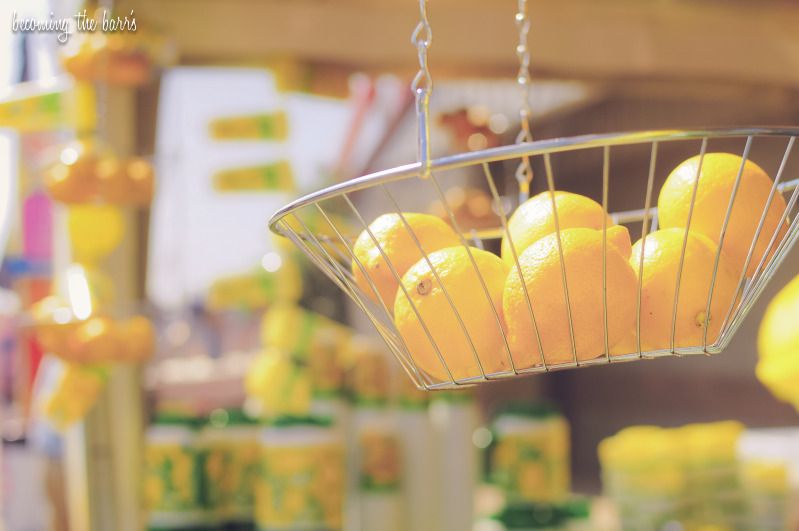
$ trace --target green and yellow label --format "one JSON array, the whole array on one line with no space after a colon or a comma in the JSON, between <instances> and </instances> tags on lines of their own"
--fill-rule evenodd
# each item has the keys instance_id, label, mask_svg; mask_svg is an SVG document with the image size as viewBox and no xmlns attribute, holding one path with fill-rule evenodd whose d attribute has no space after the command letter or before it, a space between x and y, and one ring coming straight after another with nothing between
<instances>
[{"instance_id":1,"label":"green and yellow label","mask_svg":"<svg viewBox=\"0 0 799 531\"><path fill-rule=\"evenodd\" d=\"M570 485L570 476L567 434L562 435L553 430L540 431L542 432L524 433L503 435L496 445L493 456L493 479L505 492L508 498L529 501L558 501L567 497Z\"/></svg>"},{"instance_id":2,"label":"green and yellow label","mask_svg":"<svg viewBox=\"0 0 799 531\"><path fill-rule=\"evenodd\" d=\"M152 512L175 512L197 510L202 508L202 453L196 449L178 444L149 444L145 450L144 491L146 508Z\"/></svg>"},{"instance_id":3,"label":"green and yellow label","mask_svg":"<svg viewBox=\"0 0 799 531\"><path fill-rule=\"evenodd\" d=\"M286 139L288 130L288 120L284 111L279 111L272 113L264 113L223 117L212 120L209 125L209 129L211 137L218 140L264 140L281 141Z\"/></svg>"},{"instance_id":4,"label":"green and yellow label","mask_svg":"<svg viewBox=\"0 0 799 531\"><path fill-rule=\"evenodd\" d=\"M257 440L250 441L244 440L239 441L231 440L216 442L208 446L204 462L205 482L205 502L215 515L224 519L251 515L254 505L254 490L260 467L260 448Z\"/></svg>"},{"instance_id":5,"label":"green and yellow label","mask_svg":"<svg viewBox=\"0 0 799 531\"><path fill-rule=\"evenodd\" d=\"M259 530L291 528L326 530L339 530L342 525L345 479L344 454L342 446L337 444L325 444L316 446L276 447L261 448L262 473L256 484L255 495L255 519Z\"/></svg>"},{"instance_id":6,"label":"green and yellow label","mask_svg":"<svg viewBox=\"0 0 799 531\"><path fill-rule=\"evenodd\" d=\"M361 434L360 439L360 452L361 456L360 477L361 489L367 491L391 491L400 488L400 469L401 465L399 444L395 434L374 431L368 431Z\"/></svg>"},{"instance_id":7,"label":"green and yellow label","mask_svg":"<svg viewBox=\"0 0 799 531\"><path fill-rule=\"evenodd\" d=\"M291 192L296 189L292 169L289 162L285 160L268 164L223 170L216 173L212 176L214 189L220 192L271 192L276 191Z\"/></svg>"}]
</instances>

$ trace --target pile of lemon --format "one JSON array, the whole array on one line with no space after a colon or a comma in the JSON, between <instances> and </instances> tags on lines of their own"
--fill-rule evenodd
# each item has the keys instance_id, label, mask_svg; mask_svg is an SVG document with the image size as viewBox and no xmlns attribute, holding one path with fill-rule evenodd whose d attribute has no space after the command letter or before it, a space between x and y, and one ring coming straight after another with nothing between
<instances>
[{"instance_id":1,"label":"pile of lemon","mask_svg":"<svg viewBox=\"0 0 799 531\"><path fill-rule=\"evenodd\" d=\"M537 366L569 363L597 358L609 350L610 355L694 346L715 343L729 308L736 302L741 278L753 275L776 232L780 238L787 229L786 203L780 194L771 195L773 180L753 162L728 153L709 153L683 161L670 173L657 198L659 229L632 245L627 228L615 224L600 205L588 197L562 191L544 192L521 204L508 221L500 255L469 246L453 228L436 216L418 213L382 214L355 240L352 273L361 290L390 313L417 366L435 380L448 381ZM740 180L724 236L717 271L714 275L718 244L739 172ZM749 252L763 212L767 211L753 251ZM681 270L678 306L674 316L677 275ZM640 337L637 312L640 286ZM713 289L709 315L706 304Z\"/></svg>"},{"instance_id":2,"label":"pile of lemon","mask_svg":"<svg viewBox=\"0 0 799 531\"><path fill-rule=\"evenodd\" d=\"M281 302L272 306L263 316L260 329L262 350L252 361L245 379L245 390L259 416L276 418L283 415L300 416L310 414L313 398L339 396L344 386L345 368L350 365L345 359L352 334L350 329L320 314L310 311L290 302Z\"/></svg>"}]
</instances>

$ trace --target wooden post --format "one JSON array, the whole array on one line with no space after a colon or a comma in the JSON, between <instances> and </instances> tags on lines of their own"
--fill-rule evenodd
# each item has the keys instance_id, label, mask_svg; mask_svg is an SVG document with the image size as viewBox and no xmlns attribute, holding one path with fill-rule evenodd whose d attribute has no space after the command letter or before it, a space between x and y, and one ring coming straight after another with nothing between
<instances>
[{"instance_id":1,"label":"wooden post","mask_svg":"<svg viewBox=\"0 0 799 531\"><path fill-rule=\"evenodd\" d=\"M141 371L140 367L119 365L113 368L108 384L97 404L84 422L70 431L65 442L65 469L68 486L71 529L83 531L140 531L144 526L141 493L141 477L143 450L143 403L141 387ZM132 213L125 213L126 233L120 246L105 262L105 272L111 276L116 289L116 306L120 316L130 312L142 297L138 281L141 263L138 259L139 249L140 217ZM101 119L104 138L119 156L124 157L135 153L137 118L135 93L131 89L101 89L99 113L106 113ZM64 252L56 252L56 267L65 268ZM62 216L56 227L62 228L66 225Z\"/></svg>"}]
</instances>

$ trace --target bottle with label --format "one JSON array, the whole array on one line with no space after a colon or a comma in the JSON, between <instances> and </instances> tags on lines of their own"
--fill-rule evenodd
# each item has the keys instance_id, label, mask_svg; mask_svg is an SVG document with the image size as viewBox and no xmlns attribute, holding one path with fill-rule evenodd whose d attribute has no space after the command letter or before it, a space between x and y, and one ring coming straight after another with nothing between
<instances>
[{"instance_id":1,"label":"bottle with label","mask_svg":"<svg viewBox=\"0 0 799 531\"><path fill-rule=\"evenodd\" d=\"M199 444L196 418L176 413L161 413L155 419L152 425L146 430L146 436L143 477L145 506L148 513L148 531L167 531L208 529L212 521L204 507L202 482L204 453Z\"/></svg>"},{"instance_id":2,"label":"bottle with label","mask_svg":"<svg viewBox=\"0 0 799 531\"><path fill-rule=\"evenodd\" d=\"M474 502L475 490L477 482L478 458L477 450L471 439L478 425L478 414L472 393L465 390L457 391L435 392L430 411L436 439L436 457L441 497L439 526L429 527L438 531L460 531L473 528L475 515Z\"/></svg>"},{"instance_id":3,"label":"bottle with label","mask_svg":"<svg viewBox=\"0 0 799 531\"><path fill-rule=\"evenodd\" d=\"M346 340L342 340L342 329L333 327L321 326L316 331L316 340L308 346L307 353L297 355L308 369L312 390L312 397L311 410L312 414L331 417L334 421L345 433L348 428L350 406L346 399L345 378L345 365L342 358Z\"/></svg>"},{"instance_id":4,"label":"bottle with label","mask_svg":"<svg viewBox=\"0 0 799 531\"><path fill-rule=\"evenodd\" d=\"M402 372L398 377L398 394L397 407L398 433L401 447L402 463L403 494L407 515L407 528L411 530L431 530L439 520L440 496L440 479L436 470L436 451L435 438L429 412L430 397L433 393L418 389L410 378Z\"/></svg>"},{"instance_id":5,"label":"bottle with label","mask_svg":"<svg viewBox=\"0 0 799 531\"><path fill-rule=\"evenodd\" d=\"M254 531L254 489L260 466L259 443L259 429L254 420L248 417L239 409L220 410L212 412L200 435L201 445L205 453L204 472L205 501L209 510L227 531Z\"/></svg>"},{"instance_id":6,"label":"bottle with label","mask_svg":"<svg viewBox=\"0 0 799 531\"><path fill-rule=\"evenodd\" d=\"M310 416L283 416L272 420L270 425L262 430L260 439L261 471L255 485L255 521L257 531L287 530L341 531L343 524L343 495L345 491L345 476L344 449L340 432L334 428L329 418Z\"/></svg>"},{"instance_id":7,"label":"bottle with label","mask_svg":"<svg viewBox=\"0 0 799 531\"><path fill-rule=\"evenodd\" d=\"M375 529L386 531L401 531L405 529L404 518L406 511L403 503L401 471L402 467L397 419L390 405L391 374L387 353L376 342L364 337L354 337L350 345L353 364L351 388L354 401L355 465L358 476L358 528L363 531Z\"/></svg>"},{"instance_id":8,"label":"bottle with label","mask_svg":"<svg viewBox=\"0 0 799 531\"><path fill-rule=\"evenodd\" d=\"M502 489L507 500L515 502L559 502L568 498L570 490L570 451L568 423L554 406L546 404L519 404L509 404L492 422L494 440L491 476L494 483Z\"/></svg>"},{"instance_id":9,"label":"bottle with label","mask_svg":"<svg viewBox=\"0 0 799 531\"><path fill-rule=\"evenodd\" d=\"M687 489L686 474L678 459L681 454L681 442L674 437L673 431L653 426L633 426L622 430L618 433L601 441L598 450L604 495L613 500L623 529L660 529L671 521L685 523L685 493Z\"/></svg>"}]
</instances>

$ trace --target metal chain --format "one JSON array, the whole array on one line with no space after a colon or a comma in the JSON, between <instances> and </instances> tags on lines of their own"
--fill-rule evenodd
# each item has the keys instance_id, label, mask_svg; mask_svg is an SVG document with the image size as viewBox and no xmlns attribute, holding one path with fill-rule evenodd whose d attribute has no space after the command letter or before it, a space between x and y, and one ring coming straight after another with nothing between
<instances>
[{"instance_id":1,"label":"metal chain","mask_svg":"<svg viewBox=\"0 0 799 531\"><path fill-rule=\"evenodd\" d=\"M428 177L430 172L431 152L429 138L430 129L429 124L429 103L433 85L428 65L428 50L432 43L432 32L427 13L427 0L419 0L420 14L420 21L412 34L411 41L417 49L418 59L420 68L413 80L411 87L416 99L416 109L418 129L418 157L422 167L422 177Z\"/></svg>"},{"instance_id":2,"label":"metal chain","mask_svg":"<svg viewBox=\"0 0 799 531\"><path fill-rule=\"evenodd\" d=\"M531 93L530 56L528 45L528 37L531 25L527 13L527 0L518 0L518 9L514 19L518 30L519 40L515 51L519 61L519 70L517 76L517 82L521 92L520 123L520 131L516 139L516 143L532 142L533 138L530 125L532 114L530 102ZM519 185L519 203L525 201L529 196L530 184L533 178L533 172L529 158L524 156L516 171L515 175Z\"/></svg>"}]
</instances>

